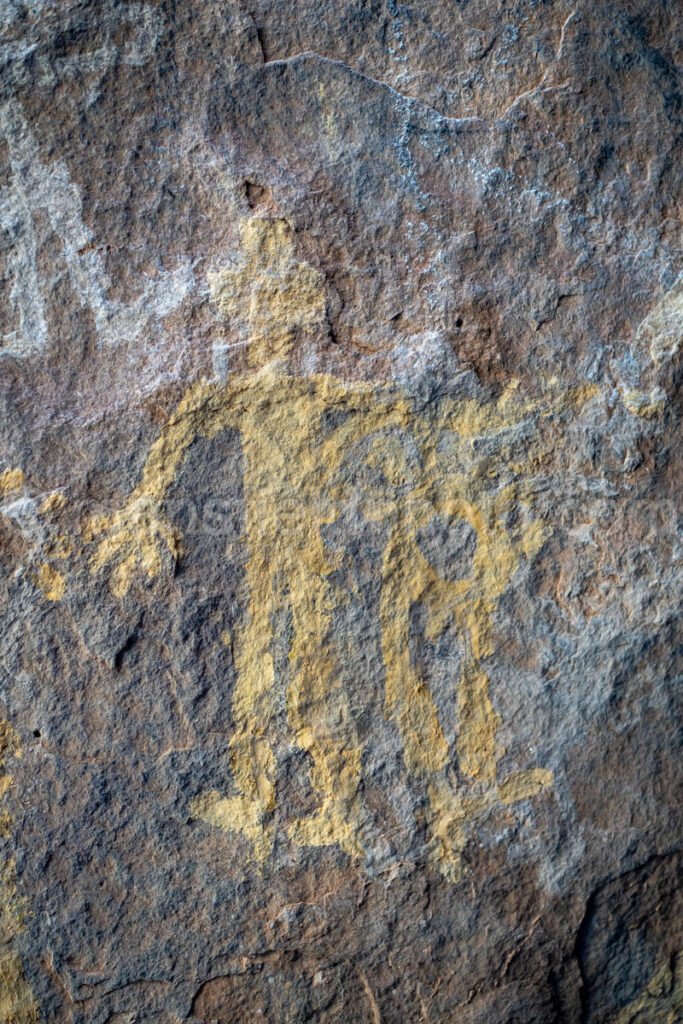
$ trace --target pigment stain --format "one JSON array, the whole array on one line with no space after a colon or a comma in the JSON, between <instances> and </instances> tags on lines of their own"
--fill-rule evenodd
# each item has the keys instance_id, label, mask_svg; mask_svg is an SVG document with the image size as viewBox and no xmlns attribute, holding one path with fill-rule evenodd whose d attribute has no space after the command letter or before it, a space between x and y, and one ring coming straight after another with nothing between
<instances>
[{"instance_id":1,"label":"pigment stain","mask_svg":"<svg viewBox=\"0 0 683 1024\"><path fill-rule=\"evenodd\" d=\"M35 578L35 582L37 586L48 601L55 602L61 601L65 594L66 590L66 581L64 575L55 569L47 563L42 563L39 567Z\"/></svg>"},{"instance_id":2,"label":"pigment stain","mask_svg":"<svg viewBox=\"0 0 683 1024\"><path fill-rule=\"evenodd\" d=\"M39 1014L33 995L25 976L20 956L15 947L16 941L24 927L24 902L17 892L15 862L6 856L0 862L0 1020L5 1024L39 1024ZM6 721L0 719L0 802L12 786L12 779L5 768L8 758L21 756L19 737ZM11 835L12 821L10 814L0 805L0 840L6 839Z\"/></svg>"},{"instance_id":3,"label":"pigment stain","mask_svg":"<svg viewBox=\"0 0 683 1024\"><path fill-rule=\"evenodd\" d=\"M0 472L0 498L11 495L19 491L23 488L25 481L24 472L19 468L11 468Z\"/></svg>"}]
</instances>

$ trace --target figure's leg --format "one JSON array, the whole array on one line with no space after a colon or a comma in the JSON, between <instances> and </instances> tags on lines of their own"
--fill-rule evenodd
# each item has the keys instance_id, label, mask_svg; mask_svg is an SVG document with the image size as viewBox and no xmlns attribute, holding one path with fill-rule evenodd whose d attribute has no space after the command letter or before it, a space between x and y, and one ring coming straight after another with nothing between
<instances>
[{"instance_id":1,"label":"figure's leg","mask_svg":"<svg viewBox=\"0 0 683 1024\"><path fill-rule=\"evenodd\" d=\"M412 667L409 637L411 605L417 601L427 602L429 614L435 601L444 616L449 602L448 585L433 578L414 542L406 537L400 525L393 530L384 556L380 613L385 679L387 716L395 722L401 735L406 766L409 773L427 783L430 858L448 880L457 881L461 875L466 822L473 811L472 802L455 791L445 772L448 762L448 744L439 720L436 705L428 688Z\"/></svg>"},{"instance_id":2,"label":"figure's leg","mask_svg":"<svg viewBox=\"0 0 683 1024\"><path fill-rule=\"evenodd\" d=\"M288 719L298 746L307 751L312 759L311 780L322 801L319 810L311 817L294 823L290 828L292 839L300 845L331 845L337 843L351 856L362 856L364 852L360 837L364 820L360 793L361 773L361 753L348 702L326 639L330 624L330 592L324 572L320 571L325 559L320 538L312 540L320 560L309 566L310 558L304 554L290 576L294 635L290 656L292 675L287 699ZM312 530L309 537L316 538Z\"/></svg>"},{"instance_id":3,"label":"figure's leg","mask_svg":"<svg viewBox=\"0 0 683 1024\"><path fill-rule=\"evenodd\" d=\"M459 722L458 753L461 772L475 783L485 786L487 791L503 803L508 805L533 797L552 782L553 774L549 770L535 768L511 773L502 782L498 782L498 754L496 741L499 719L491 700L489 676L481 669L482 654L492 649L490 644L492 601L484 596L470 601L463 625L467 641L466 658L458 688L458 718Z\"/></svg>"},{"instance_id":4,"label":"figure's leg","mask_svg":"<svg viewBox=\"0 0 683 1024\"><path fill-rule=\"evenodd\" d=\"M385 704L387 716L396 723L402 739L405 763L410 773L427 779L443 770L447 762L448 745L439 721L435 704L428 688L415 672L411 663L409 633L411 605L421 597L422 584L417 571L418 561L421 557L412 541L406 541L400 526L392 531L384 556L380 605L380 620L385 678Z\"/></svg>"},{"instance_id":5,"label":"figure's leg","mask_svg":"<svg viewBox=\"0 0 683 1024\"><path fill-rule=\"evenodd\" d=\"M459 723L458 752L461 771L470 778L490 786L495 784L497 771L496 736L499 720L491 701L489 678L480 668L476 660L470 655L462 669L458 687L458 719Z\"/></svg>"},{"instance_id":6,"label":"figure's leg","mask_svg":"<svg viewBox=\"0 0 683 1024\"><path fill-rule=\"evenodd\" d=\"M230 742L230 760L234 781L240 795L225 798L216 792L207 793L194 802L193 811L197 817L226 830L241 832L252 843L256 860L263 863L272 849L273 827L267 823L267 817L275 809L275 758L266 733L274 713L274 675L272 655L270 649L272 638L272 617L275 602L274 583L276 569L265 556L267 548L262 545L250 557L247 570L247 578L250 588L247 622L236 642L236 680L232 702L234 732Z\"/></svg>"}]
</instances>

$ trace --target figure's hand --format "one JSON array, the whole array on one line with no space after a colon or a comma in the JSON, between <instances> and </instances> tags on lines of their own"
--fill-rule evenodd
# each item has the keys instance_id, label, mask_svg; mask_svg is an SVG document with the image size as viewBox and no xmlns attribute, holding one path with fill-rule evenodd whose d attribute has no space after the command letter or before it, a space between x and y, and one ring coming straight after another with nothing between
<instances>
[{"instance_id":1,"label":"figure's hand","mask_svg":"<svg viewBox=\"0 0 683 1024\"><path fill-rule=\"evenodd\" d=\"M92 567L95 572L107 565L112 565L110 586L114 596L123 597L129 589L132 577L136 570L141 570L150 578L158 576L162 568L162 557L166 551L175 563L179 553L179 535L165 520L157 502L148 495L133 495L125 508L108 516L97 516L90 520L86 534L86 539L102 538L92 559Z\"/></svg>"}]
</instances>

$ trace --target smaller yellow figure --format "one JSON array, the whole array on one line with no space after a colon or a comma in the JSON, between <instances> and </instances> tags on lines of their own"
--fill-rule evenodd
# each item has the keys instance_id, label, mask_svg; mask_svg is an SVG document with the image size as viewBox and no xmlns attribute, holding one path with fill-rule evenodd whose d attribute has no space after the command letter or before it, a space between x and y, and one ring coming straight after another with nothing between
<instances>
[{"instance_id":1,"label":"smaller yellow figure","mask_svg":"<svg viewBox=\"0 0 683 1024\"><path fill-rule=\"evenodd\" d=\"M294 744L311 755L311 780L320 802L317 813L290 825L290 838L300 845L339 845L349 856L362 858L372 823L361 798L362 752L340 673L333 632L334 599L329 577L340 561L330 557L323 540L323 527L335 520L348 492L349 464L362 459L379 467L382 484L361 498L365 515L383 522L388 540L381 564L380 620L388 718L399 727L407 771L424 781L429 799L428 821L432 859L449 879L459 879L467 824L492 805L530 798L551 782L551 773L537 768L498 780L497 723L482 660L493 652L493 612L519 565L537 551L545 534L532 518L511 529L506 523L512 507L524 508L526 498L519 482L497 487L492 459L475 456L474 440L499 434L539 412L531 403L518 402L512 389L495 404L444 400L429 415L417 413L408 397L395 386L353 383L327 375L295 376L291 370L294 342L325 322L323 276L308 263L295 260L291 227L285 222L253 218L243 224L241 264L209 276L218 309L247 334L249 373L235 373L226 383L202 382L191 387L151 448L141 479L123 512L91 522L90 536L101 538L92 561L95 571L113 562L112 589L122 597L138 569L153 577L161 571L164 549L177 558L180 540L162 512L166 495L193 440L233 427L240 432L244 461L247 609L235 639L234 733L229 744L234 796L208 792L194 801L194 815L249 839L257 862L263 862L272 850L276 763L269 730L275 717L277 686L273 658L273 623L277 613L288 609L293 625L285 706ZM456 787L447 777L450 750L430 691L411 664L409 621L414 604L426 610L428 637L438 637L448 625L454 626L465 652L461 678L453 680L458 712L457 760L462 784ZM469 573L455 580L443 578L420 549L418 534L436 517L464 520L477 540ZM578 393L548 404L541 414L586 397ZM407 447L419 455L409 464Z\"/></svg>"},{"instance_id":2,"label":"smaller yellow figure","mask_svg":"<svg viewBox=\"0 0 683 1024\"><path fill-rule=\"evenodd\" d=\"M512 510L526 507L523 483L499 486L494 459L474 456L473 441L506 433L536 410L531 404L516 401L513 387L495 404L485 406L477 402L444 400L431 417L406 414L398 398L391 416L386 415L367 461L380 470L385 486L363 504L365 517L384 522L389 532L381 569L380 621L385 678L386 716L398 725L407 769L428 786L431 857L445 876L454 881L460 879L467 824L497 803L511 804L534 796L552 781L552 773L542 768L518 772L498 781L497 717L490 698L489 680L480 663L493 652L493 613L520 564L538 551L546 534L538 520L523 521L511 528L507 524ZM459 679L455 681L458 715L457 762L464 786L455 788L449 778L450 751L433 696L413 664L410 640L411 609L419 605L426 617L425 640L434 642L451 626L465 651ZM431 563L419 543L420 533L436 521L464 525L476 542L470 566L455 579L444 576ZM333 437L334 451L352 450L356 427L348 420ZM410 428L410 445L396 443L394 425ZM567 396L545 407L546 415L576 396Z\"/></svg>"}]
</instances>

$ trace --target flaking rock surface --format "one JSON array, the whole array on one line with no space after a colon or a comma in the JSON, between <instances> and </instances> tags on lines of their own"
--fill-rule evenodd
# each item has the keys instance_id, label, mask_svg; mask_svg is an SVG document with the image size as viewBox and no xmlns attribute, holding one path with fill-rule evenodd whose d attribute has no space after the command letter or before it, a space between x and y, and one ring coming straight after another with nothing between
<instances>
[{"instance_id":1,"label":"flaking rock surface","mask_svg":"<svg viewBox=\"0 0 683 1024\"><path fill-rule=\"evenodd\" d=\"M0 1015L3 1024L253 1023L672 1024L683 1019L683 942L680 901L681 453L681 6L673 0L464 0L456 2L377 0L4 0L0 8Z\"/></svg>"}]
</instances>

